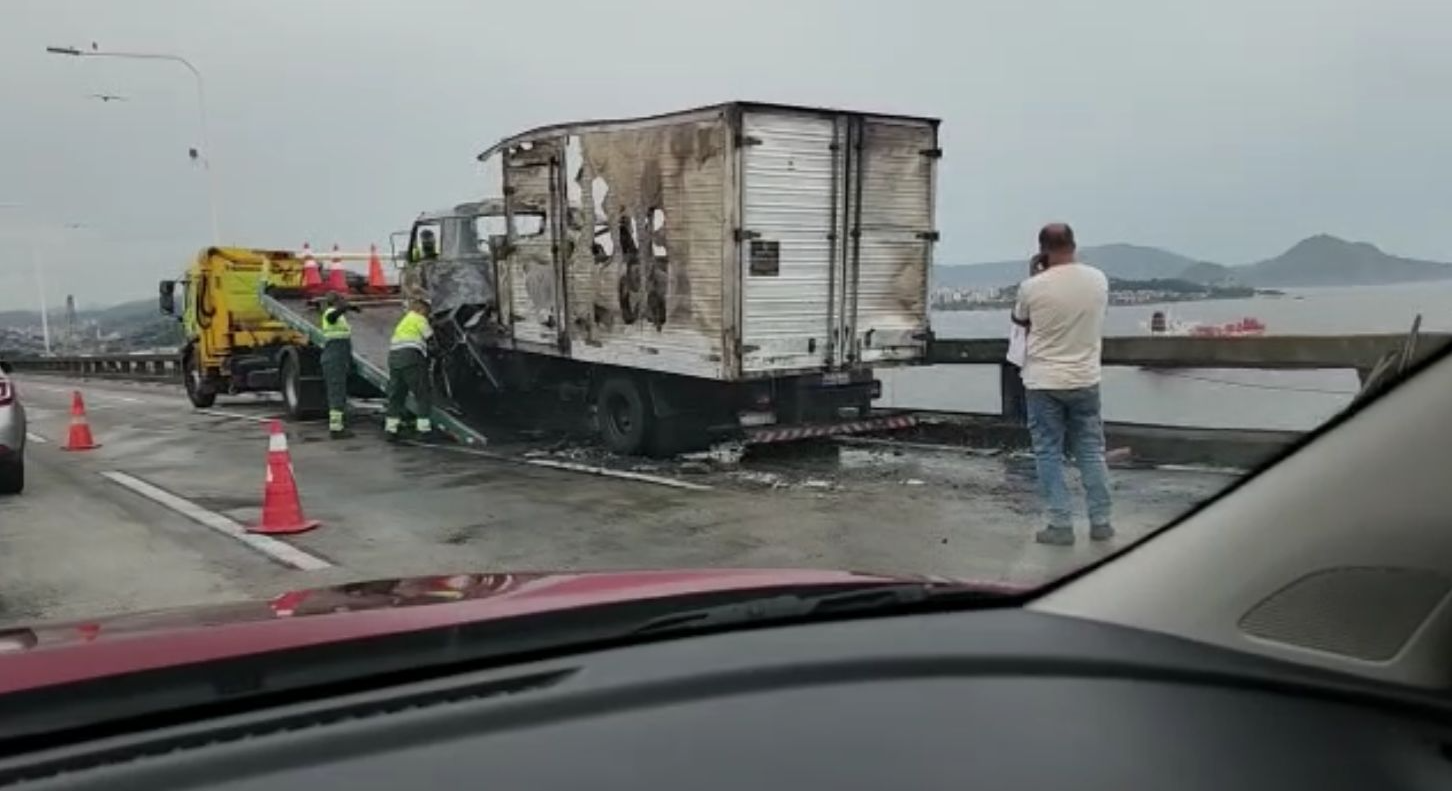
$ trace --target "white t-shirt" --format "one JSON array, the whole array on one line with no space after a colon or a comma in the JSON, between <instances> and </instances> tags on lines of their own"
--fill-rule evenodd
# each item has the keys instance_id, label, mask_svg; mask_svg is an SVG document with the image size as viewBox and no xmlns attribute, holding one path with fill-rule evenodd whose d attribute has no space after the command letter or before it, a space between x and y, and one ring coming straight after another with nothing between
<instances>
[{"instance_id":1,"label":"white t-shirt","mask_svg":"<svg viewBox=\"0 0 1452 791\"><path fill-rule=\"evenodd\" d=\"M1101 381L1101 356L1103 324L1108 304L1108 279L1099 269L1076 262L1053 266L1020 284L1013 314L1017 320L1027 320L1030 324L1023 380L1027 389L1062 390L1090 387Z\"/></svg>"}]
</instances>

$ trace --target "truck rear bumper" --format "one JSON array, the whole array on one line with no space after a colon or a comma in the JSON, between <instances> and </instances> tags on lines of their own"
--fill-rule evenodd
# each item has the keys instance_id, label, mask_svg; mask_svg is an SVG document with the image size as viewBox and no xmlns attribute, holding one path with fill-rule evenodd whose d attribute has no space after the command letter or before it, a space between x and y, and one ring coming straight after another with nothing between
<instances>
[{"instance_id":1,"label":"truck rear bumper","mask_svg":"<svg viewBox=\"0 0 1452 791\"><path fill-rule=\"evenodd\" d=\"M786 442L842 435L867 433L910 428L917 424L917 418L912 415L895 415L834 423L749 428L744 430L744 442L749 445Z\"/></svg>"}]
</instances>

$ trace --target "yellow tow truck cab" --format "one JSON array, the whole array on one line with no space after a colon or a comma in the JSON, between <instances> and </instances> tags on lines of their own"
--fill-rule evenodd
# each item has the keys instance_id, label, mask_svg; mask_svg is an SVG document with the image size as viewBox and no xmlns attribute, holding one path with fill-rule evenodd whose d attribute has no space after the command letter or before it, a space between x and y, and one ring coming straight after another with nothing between
<instances>
[{"instance_id":1,"label":"yellow tow truck cab","mask_svg":"<svg viewBox=\"0 0 1452 791\"><path fill-rule=\"evenodd\" d=\"M160 282L160 306L163 313L177 317L183 324L186 339L182 354L186 393L193 404L201 408L211 407L218 394L282 391L289 413L296 418L314 418L327 408L317 350L309 346L308 337L271 316L260 301L264 277L269 288L301 289L303 263L290 252L213 246L200 251L180 281L166 280ZM178 312L176 286L182 287L181 307Z\"/></svg>"}]
</instances>

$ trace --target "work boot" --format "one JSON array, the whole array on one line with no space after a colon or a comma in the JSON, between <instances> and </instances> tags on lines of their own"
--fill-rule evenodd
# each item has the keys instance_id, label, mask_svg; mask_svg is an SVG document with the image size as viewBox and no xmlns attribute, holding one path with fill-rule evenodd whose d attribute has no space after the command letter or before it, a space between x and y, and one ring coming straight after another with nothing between
<instances>
[{"instance_id":1,"label":"work boot","mask_svg":"<svg viewBox=\"0 0 1452 791\"><path fill-rule=\"evenodd\" d=\"M397 444L401 441L400 434L397 430L393 431L385 431L385 440L390 444Z\"/></svg>"},{"instance_id":2,"label":"work boot","mask_svg":"<svg viewBox=\"0 0 1452 791\"><path fill-rule=\"evenodd\" d=\"M1040 544L1059 546L1072 546L1075 542L1075 536L1072 528L1066 527L1057 527L1052 525L1036 533L1035 538L1036 542Z\"/></svg>"},{"instance_id":3,"label":"work boot","mask_svg":"<svg viewBox=\"0 0 1452 791\"><path fill-rule=\"evenodd\" d=\"M1113 539L1116 533L1111 524L1103 524L1101 525L1092 525L1090 529L1090 537L1092 541L1101 542Z\"/></svg>"},{"instance_id":4,"label":"work boot","mask_svg":"<svg viewBox=\"0 0 1452 791\"><path fill-rule=\"evenodd\" d=\"M352 438L356 435L351 430L345 427L340 429L330 430L329 435L331 440L340 440Z\"/></svg>"}]
</instances>

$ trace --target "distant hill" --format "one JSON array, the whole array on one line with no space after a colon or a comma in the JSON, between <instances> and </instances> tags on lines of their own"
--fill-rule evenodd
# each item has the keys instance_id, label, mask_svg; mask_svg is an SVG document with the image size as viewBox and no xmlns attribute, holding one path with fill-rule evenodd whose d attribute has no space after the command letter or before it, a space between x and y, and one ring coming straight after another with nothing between
<instances>
[{"instance_id":1,"label":"distant hill","mask_svg":"<svg viewBox=\"0 0 1452 791\"><path fill-rule=\"evenodd\" d=\"M103 308L78 309L76 314L78 321L95 321L107 329L139 322L149 323L161 317L157 299L144 299L119 304ZM40 323L40 313L36 310L0 311L0 326L28 326ZM64 321L64 309L52 304L48 311L49 319L52 323Z\"/></svg>"},{"instance_id":2,"label":"distant hill","mask_svg":"<svg viewBox=\"0 0 1452 791\"><path fill-rule=\"evenodd\" d=\"M53 307L47 312L53 341L59 351L124 351L129 349L174 346L183 340L181 326L174 318L162 315L156 299L144 299L104 308L78 310L76 316L76 334L69 345L65 334L65 315L63 310ZM39 311L0 311L0 337L0 342L6 342L11 352L34 352L40 349L37 327L41 324Z\"/></svg>"},{"instance_id":3,"label":"distant hill","mask_svg":"<svg viewBox=\"0 0 1452 791\"><path fill-rule=\"evenodd\" d=\"M1237 269L1219 264L1208 262L1199 262L1182 271L1178 276L1179 279L1204 285L1231 285L1244 283Z\"/></svg>"},{"instance_id":4,"label":"distant hill","mask_svg":"<svg viewBox=\"0 0 1452 791\"><path fill-rule=\"evenodd\" d=\"M1118 243L1082 248L1080 252L1082 259L1103 270L1109 277L1126 280L1181 279L1186 270L1204 263L1160 248ZM972 289L1000 287L1019 283L1027 274L1027 258L1023 260L998 262L983 264L935 267L934 284L939 287Z\"/></svg>"},{"instance_id":5,"label":"distant hill","mask_svg":"<svg viewBox=\"0 0 1452 791\"><path fill-rule=\"evenodd\" d=\"M1164 249L1126 244L1113 244L1081 248L1081 258L1103 270L1109 277L1124 280L1176 279L1214 286L1241 285L1256 287L1377 285L1452 279L1452 264L1405 258L1387 254L1369 242L1351 242L1323 233L1301 241L1279 256L1249 265L1232 266L1200 261ZM1026 276L1027 260L935 267L934 286L961 289L997 288L1018 283Z\"/></svg>"},{"instance_id":6,"label":"distant hill","mask_svg":"<svg viewBox=\"0 0 1452 791\"><path fill-rule=\"evenodd\" d=\"M1335 286L1374 285L1452 279L1452 264L1405 258L1387 254L1374 245L1364 242L1350 242L1333 236L1322 234L1301 241L1277 257L1234 270L1242 281L1255 286Z\"/></svg>"}]
</instances>

